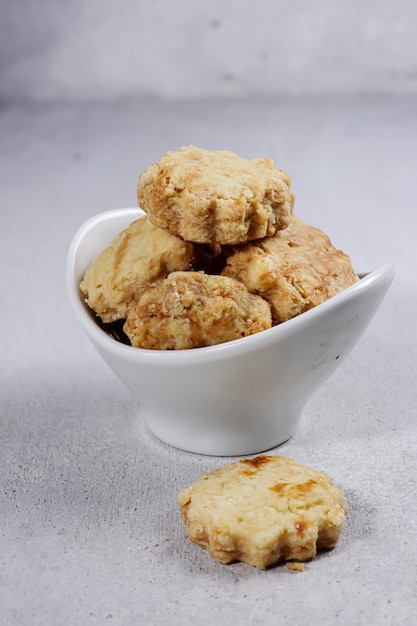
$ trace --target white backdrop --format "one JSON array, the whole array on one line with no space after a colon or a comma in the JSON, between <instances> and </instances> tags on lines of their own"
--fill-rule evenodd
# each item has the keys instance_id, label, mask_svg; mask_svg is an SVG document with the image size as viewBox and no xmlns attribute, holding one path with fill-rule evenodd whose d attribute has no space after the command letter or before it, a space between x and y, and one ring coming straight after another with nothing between
<instances>
[{"instance_id":1,"label":"white backdrop","mask_svg":"<svg viewBox=\"0 0 417 626\"><path fill-rule=\"evenodd\" d=\"M92 99L151 96L173 98L296 94L363 93L417 93L417 1L413 0L156 0L0 0L0 96L3 100L20 98L37 100L70 99Z\"/></svg>"}]
</instances>

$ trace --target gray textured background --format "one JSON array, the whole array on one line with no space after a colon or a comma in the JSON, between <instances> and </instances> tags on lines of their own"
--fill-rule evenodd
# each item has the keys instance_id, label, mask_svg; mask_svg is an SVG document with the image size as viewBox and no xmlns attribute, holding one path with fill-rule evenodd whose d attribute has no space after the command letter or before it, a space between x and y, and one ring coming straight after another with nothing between
<instances>
[{"instance_id":1,"label":"gray textured background","mask_svg":"<svg viewBox=\"0 0 417 626\"><path fill-rule=\"evenodd\" d=\"M350 93L417 93L417 46L416 41L417 5L414 0L257 0L206 0L202 1L140 0L57 0L3 0L1 7L0 34L0 93L6 98L53 99L88 99L122 97L160 96L173 98L297 94Z\"/></svg>"},{"instance_id":2,"label":"gray textured background","mask_svg":"<svg viewBox=\"0 0 417 626\"><path fill-rule=\"evenodd\" d=\"M416 191L417 153L417 3L411 0L226 1L222 2L103 0L3 0L0 5L0 434L0 626L120 624L180 625L414 626L417 614L416 391L417 364ZM193 455L167 447L150 435L140 410L91 347L69 309L64 282L65 253L76 227L97 212L135 204L136 175L166 151L190 143L209 148L228 148L244 156L270 156L292 175L298 216L328 232L335 244L348 252L359 273L392 262L397 278L380 310L353 353L309 403L296 437L274 451L327 472L345 492L350 510L338 547L307 564L303 574L279 566L262 573L244 564L220 565L187 540L176 503L177 492L203 472L230 460Z\"/></svg>"}]
</instances>

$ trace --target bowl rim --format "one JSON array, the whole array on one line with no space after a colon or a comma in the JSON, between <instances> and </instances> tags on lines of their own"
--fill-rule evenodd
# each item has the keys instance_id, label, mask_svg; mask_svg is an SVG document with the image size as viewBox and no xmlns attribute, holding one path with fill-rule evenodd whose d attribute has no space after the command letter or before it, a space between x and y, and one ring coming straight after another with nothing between
<instances>
[{"instance_id":1,"label":"bowl rim","mask_svg":"<svg viewBox=\"0 0 417 626\"><path fill-rule=\"evenodd\" d=\"M387 263L372 271L364 274L359 274L360 280L316 307L278 325L251 335L216 345L182 350L154 350L139 348L124 344L109 336L94 320L92 311L87 310L87 306L84 302L75 279L75 267L78 251L85 237L101 223L123 217L139 217L146 214L139 208L120 208L98 213L86 220L77 230L72 238L67 254L66 267L66 284L68 297L78 320L89 337L104 350L132 362L149 362L157 361L162 365L182 364L235 356L244 352L256 350L274 341L275 343L284 337L288 338L299 332L300 328L332 309L337 309L358 296L363 290L380 283L386 283L388 288L394 278L395 270L392 264Z\"/></svg>"}]
</instances>

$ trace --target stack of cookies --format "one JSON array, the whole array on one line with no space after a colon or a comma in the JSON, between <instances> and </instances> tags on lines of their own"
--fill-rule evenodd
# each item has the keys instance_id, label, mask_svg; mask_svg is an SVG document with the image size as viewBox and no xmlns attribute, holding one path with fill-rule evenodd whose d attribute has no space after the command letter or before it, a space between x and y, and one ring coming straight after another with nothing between
<instances>
[{"instance_id":1,"label":"stack of cookies","mask_svg":"<svg viewBox=\"0 0 417 626\"><path fill-rule=\"evenodd\" d=\"M284 171L275 168L271 159L244 159L229 151L212 151L190 146L168 153L139 176L137 192L139 205L147 215L139 218L120 234L93 262L84 275L80 288L87 304L105 324L122 320L124 331L133 347L162 350L185 349L214 345L253 334L285 321L318 305L354 283L357 279L348 256L333 246L326 234L294 216L290 177Z\"/></svg>"}]
</instances>

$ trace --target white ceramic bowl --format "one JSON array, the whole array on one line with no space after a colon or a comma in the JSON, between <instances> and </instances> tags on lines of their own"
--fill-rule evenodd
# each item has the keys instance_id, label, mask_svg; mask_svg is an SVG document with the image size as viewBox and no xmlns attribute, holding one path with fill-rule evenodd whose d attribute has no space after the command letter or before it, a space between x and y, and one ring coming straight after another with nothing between
<instances>
[{"instance_id":1,"label":"white ceramic bowl","mask_svg":"<svg viewBox=\"0 0 417 626\"><path fill-rule=\"evenodd\" d=\"M394 269L387 265L365 276L357 283L321 305L287 322L251 336L215 346L181 351L162 351L139 349L120 343L103 331L84 302L78 286L87 266L115 236L142 213L139 209L119 209L96 215L83 224L73 238L67 258L67 287L70 300L79 322L105 361L132 393L142 409L150 429L161 440L176 447L198 453L227 456L253 454L269 449L287 440L294 434L307 401L344 360L364 331L379 307L393 279Z\"/></svg>"}]
</instances>

